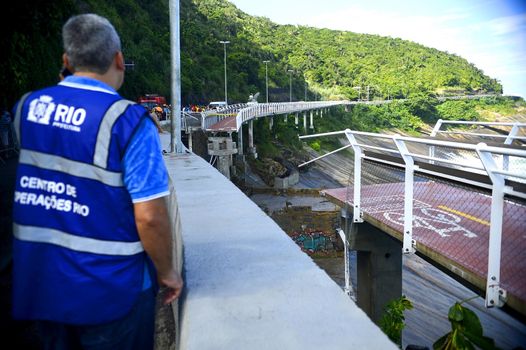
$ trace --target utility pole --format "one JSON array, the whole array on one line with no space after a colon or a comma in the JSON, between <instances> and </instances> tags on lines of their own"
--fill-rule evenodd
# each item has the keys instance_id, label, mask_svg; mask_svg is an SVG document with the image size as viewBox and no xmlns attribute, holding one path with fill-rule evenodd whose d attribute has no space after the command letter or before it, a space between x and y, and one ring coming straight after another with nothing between
<instances>
[{"instance_id":1,"label":"utility pole","mask_svg":"<svg viewBox=\"0 0 526 350\"><path fill-rule=\"evenodd\" d=\"M227 76L226 53L226 45L230 43L230 41L219 41L220 43L224 45L224 79L225 87L224 85L225 95L225 102L228 106L227 83Z\"/></svg>"},{"instance_id":2,"label":"utility pole","mask_svg":"<svg viewBox=\"0 0 526 350\"><path fill-rule=\"evenodd\" d=\"M180 59L180 39L179 0L169 0L170 26L171 56L172 80L171 84L172 96L172 104L170 127L171 131L170 152L182 153L183 151L181 135L181 82Z\"/></svg>"},{"instance_id":3,"label":"utility pole","mask_svg":"<svg viewBox=\"0 0 526 350\"><path fill-rule=\"evenodd\" d=\"M263 63L265 63L265 72L266 90L266 103L269 103L268 83L268 63L271 61L267 60L264 60Z\"/></svg>"}]
</instances>

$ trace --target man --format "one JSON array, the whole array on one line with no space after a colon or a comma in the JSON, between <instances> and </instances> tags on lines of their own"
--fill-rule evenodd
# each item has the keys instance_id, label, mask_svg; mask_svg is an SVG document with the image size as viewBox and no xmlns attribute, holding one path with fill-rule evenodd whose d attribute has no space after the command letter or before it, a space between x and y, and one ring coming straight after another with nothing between
<instances>
[{"instance_id":1,"label":"man","mask_svg":"<svg viewBox=\"0 0 526 350\"><path fill-rule=\"evenodd\" d=\"M15 319L36 320L46 348L57 349L83 348L102 349L153 349L156 282L165 288L164 303L170 303L180 295L183 283L172 262L172 242L165 198L169 193L167 172L163 162L156 127L144 107L123 99L116 92L123 83L125 67L118 34L107 19L92 13L71 17L64 26L62 33L65 51L63 58L64 67L73 73L57 85L24 95L13 110L21 147L16 183L13 216L14 221L13 266L13 315ZM152 260L157 275L150 275Z\"/></svg>"}]
</instances>

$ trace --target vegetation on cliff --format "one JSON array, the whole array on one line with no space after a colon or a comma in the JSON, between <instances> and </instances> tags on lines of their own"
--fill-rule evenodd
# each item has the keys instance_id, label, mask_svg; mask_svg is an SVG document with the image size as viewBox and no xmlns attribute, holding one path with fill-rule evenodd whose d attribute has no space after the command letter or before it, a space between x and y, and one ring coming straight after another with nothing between
<instances>
[{"instance_id":1,"label":"vegetation on cliff","mask_svg":"<svg viewBox=\"0 0 526 350\"><path fill-rule=\"evenodd\" d=\"M260 92L260 102L265 100L265 60L269 60L268 69L270 101L289 101L289 78L291 78L293 100L313 99L365 98L369 90L369 98L406 97L416 94L455 92L501 92L502 88L498 81L485 75L482 71L462 58L401 39L300 26L278 25L265 18L248 16L226 0L180 0L180 10L182 85L182 105L224 99L224 76L223 45L218 42L225 39L231 42L227 47L227 62L229 102L245 102L250 94ZM121 0L109 2L101 0L60 0L49 2L30 0L11 4L2 11L3 36L0 40L6 57L0 63L0 70L5 78L1 80L2 104L10 105L25 91L56 82L61 63L61 26L70 15L86 12L95 12L109 18L121 35L124 53L128 63L134 64L127 74L121 93L132 100L145 93L157 93L170 96L170 34L168 0Z\"/></svg>"}]
</instances>

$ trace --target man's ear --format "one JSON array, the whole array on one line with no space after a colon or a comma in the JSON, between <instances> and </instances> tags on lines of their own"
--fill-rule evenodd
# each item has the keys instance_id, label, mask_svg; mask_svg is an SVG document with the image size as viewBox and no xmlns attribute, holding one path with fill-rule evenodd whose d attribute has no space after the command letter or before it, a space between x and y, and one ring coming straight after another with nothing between
<instances>
[{"instance_id":1,"label":"man's ear","mask_svg":"<svg viewBox=\"0 0 526 350\"><path fill-rule=\"evenodd\" d=\"M125 70L125 63L123 55L121 51L120 51L116 53L115 60L116 68L119 70Z\"/></svg>"},{"instance_id":2,"label":"man's ear","mask_svg":"<svg viewBox=\"0 0 526 350\"><path fill-rule=\"evenodd\" d=\"M66 53L63 53L62 58L63 63L63 67L67 68L69 71L73 72L71 65L70 67L69 59Z\"/></svg>"}]
</instances>

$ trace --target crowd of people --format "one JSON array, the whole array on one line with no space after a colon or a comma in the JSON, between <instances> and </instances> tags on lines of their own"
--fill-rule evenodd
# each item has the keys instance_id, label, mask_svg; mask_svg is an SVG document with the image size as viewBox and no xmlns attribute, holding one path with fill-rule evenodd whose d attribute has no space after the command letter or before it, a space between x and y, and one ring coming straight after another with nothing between
<instances>
[{"instance_id":1,"label":"crowd of people","mask_svg":"<svg viewBox=\"0 0 526 350\"><path fill-rule=\"evenodd\" d=\"M189 113L192 112L203 112L207 110L206 106L203 106L191 104L192 105L190 105L183 107L182 111L185 112Z\"/></svg>"}]
</instances>

